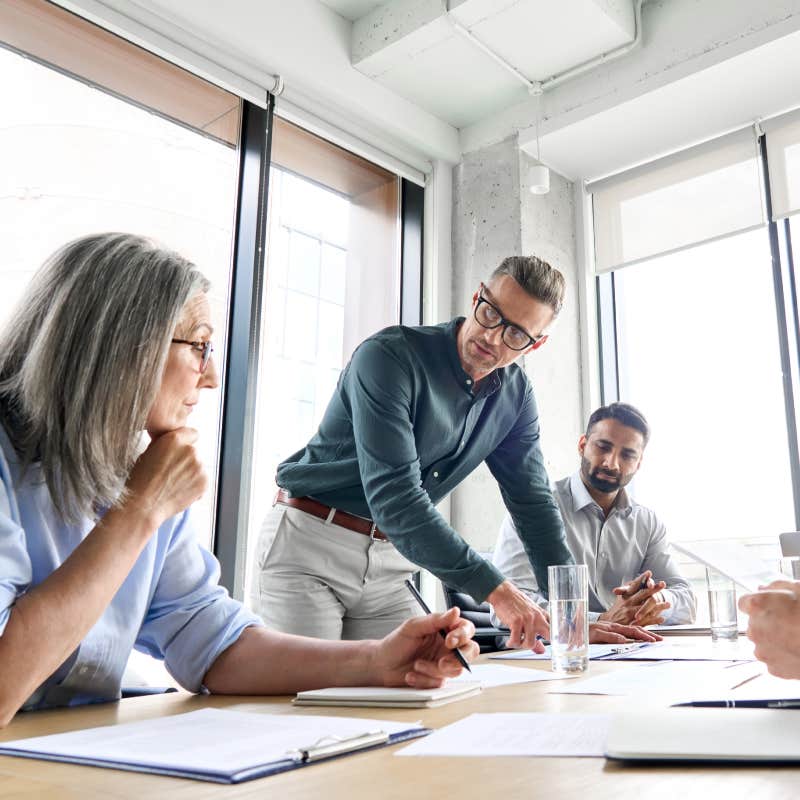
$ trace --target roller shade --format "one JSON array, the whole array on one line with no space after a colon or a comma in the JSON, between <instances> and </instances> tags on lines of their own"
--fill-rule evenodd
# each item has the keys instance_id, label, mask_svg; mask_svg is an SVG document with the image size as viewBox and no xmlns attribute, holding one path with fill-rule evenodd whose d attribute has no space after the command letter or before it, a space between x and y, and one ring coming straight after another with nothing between
<instances>
[{"instance_id":1,"label":"roller shade","mask_svg":"<svg viewBox=\"0 0 800 800\"><path fill-rule=\"evenodd\" d=\"M766 136L769 177L772 196L773 219L777 220L791 215L800 211L800 109L761 123Z\"/></svg>"},{"instance_id":2,"label":"roller shade","mask_svg":"<svg viewBox=\"0 0 800 800\"><path fill-rule=\"evenodd\" d=\"M587 185L593 201L596 272L602 273L704 242L765 225L762 185L755 132L751 127Z\"/></svg>"}]
</instances>

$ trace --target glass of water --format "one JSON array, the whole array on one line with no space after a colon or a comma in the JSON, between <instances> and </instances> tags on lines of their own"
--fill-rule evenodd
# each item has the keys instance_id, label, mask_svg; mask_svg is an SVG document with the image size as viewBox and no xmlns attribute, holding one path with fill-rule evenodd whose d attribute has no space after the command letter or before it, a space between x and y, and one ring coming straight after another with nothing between
<instances>
[{"instance_id":1,"label":"glass of water","mask_svg":"<svg viewBox=\"0 0 800 800\"><path fill-rule=\"evenodd\" d=\"M732 641L738 639L738 625L735 584L732 580L707 567L706 574L708 592L710 625L712 641Z\"/></svg>"},{"instance_id":2,"label":"glass of water","mask_svg":"<svg viewBox=\"0 0 800 800\"><path fill-rule=\"evenodd\" d=\"M585 564L576 565L556 565L548 567L548 588L550 612L550 634L552 667L553 671L565 673L583 672L587 670L589 658L588 603L588 570Z\"/></svg>"}]
</instances>

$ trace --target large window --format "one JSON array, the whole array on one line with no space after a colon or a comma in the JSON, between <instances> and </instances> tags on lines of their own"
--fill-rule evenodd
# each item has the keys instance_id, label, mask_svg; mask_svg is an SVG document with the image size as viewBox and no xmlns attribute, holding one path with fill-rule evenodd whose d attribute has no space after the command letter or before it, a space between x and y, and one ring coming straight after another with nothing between
<instances>
[{"instance_id":1,"label":"large window","mask_svg":"<svg viewBox=\"0 0 800 800\"><path fill-rule=\"evenodd\" d=\"M769 243L766 229L759 229L623 269L615 274L620 397L640 408L651 423L653 433L635 487L637 500L654 509L665 520L672 540L771 537L794 528L794 509Z\"/></svg>"},{"instance_id":2,"label":"large window","mask_svg":"<svg viewBox=\"0 0 800 800\"><path fill-rule=\"evenodd\" d=\"M800 209L800 118L797 112L765 122L764 133L749 128L590 185L593 201L604 402L620 399L638 406L652 423L652 437L633 487L635 497L665 520L671 540L737 539L777 570L778 533L796 529L800 521L800 460L797 435L797 412L800 339L796 274L798 225L785 219ZM685 572L703 591L702 570L684 563Z\"/></svg>"},{"instance_id":3,"label":"large window","mask_svg":"<svg viewBox=\"0 0 800 800\"><path fill-rule=\"evenodd\" d=\"M72 239L92 232L123 231L150 236L192 260L212 282L211 296L217 364L224 358L238 156L229 139L238 124L238 99L47 3L25 2L3 12L0 40L8 38L12 47L27 46L58 61L53 67L0 46L0 279L3 289L0 319L2 325L36 269L51 252ZM204 393L189 422L200 431L199 449L213 486L216 478L220 409L220 393ZM199 540L208 547L213 537L214 492L210 490L193 511ZM180 101L170 108L168 87L182 86ZM62 71L82 65L86 73L74 77ZM134 95L131 101L122 96L127 89ZM146 102L159 113L141 106ZM220 115L227 119L220 128Z\"/></svg>"},{"instance_id":4,"label":"large window","mask_svg":"<svg viewBox=\"0 0 800 800\"><path fill-rule=\"evenodd\" d=\"M400 320L400 183L397 176L276 117L274 128L269 200L267 262L264 289L262 344L259 373L252 489L248 527L245 586L252 576L254 551L260 527L276 494L275 476L277 465L308 442L319 424L343 368L356 346L369 335Z\"/></svg>"}]
</instances>

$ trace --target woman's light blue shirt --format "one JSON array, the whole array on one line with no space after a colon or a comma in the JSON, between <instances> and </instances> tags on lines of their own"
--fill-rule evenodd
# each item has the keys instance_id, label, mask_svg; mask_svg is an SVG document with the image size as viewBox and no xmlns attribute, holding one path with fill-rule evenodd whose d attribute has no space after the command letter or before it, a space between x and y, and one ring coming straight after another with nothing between
<instances>
[{"instance_id":1,"label":"woman's light blue shirt","mask_svg":"<svg viewBox=\"0 0 800 800\"><path fill-rule=\"evenodd\" d=\"M232 644L246 627L264 624L218 585L219 566L215 558L196 542L187 511L166 521L154 534L106 610L75 651L31 696L22 708L29 709L119 699L123 671L133 647L165 661L166 668L183 687L191 691L200 691L202 679L219 654ZM79 526L66 525L56 514L38 466L33 464L21 479L19 461L4 429L0 425L0 636L4 631L16 599L52 575L95 526L88 518Z\"/></svg>"}]
</instances>

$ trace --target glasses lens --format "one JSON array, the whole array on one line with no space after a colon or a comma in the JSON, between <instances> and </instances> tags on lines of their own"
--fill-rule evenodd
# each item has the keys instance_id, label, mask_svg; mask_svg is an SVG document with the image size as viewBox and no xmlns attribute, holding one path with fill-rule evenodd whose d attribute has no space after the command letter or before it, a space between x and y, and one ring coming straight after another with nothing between
<instances>
[{"instance_id":1,"label":"glasses lens","mask_svg":"<svg viewBox=\"0 0 800 800\"><path fill-rule=\"evenodd\" d=\"M515 350L521 350L528 346L532 339L523 331L513 326L507 326L503 333L503 340L508 347Z\"/></svg>"},{"instance_id":2,"label":"glasses lens","mask_svg":"<svg viewBox=\"0 0 800 800\"><path fill-rule=\"evenodd\" d=\"M208 341L203 343L203 348L200 366L200 373L204 372L208 364L213 348L212 343Z\"/></svg>"},{"instance_id":3,"label":"glasses lens","mask_svg":"<svg viewBox=\"0 0 800 800\"><path fill-rule=\"evenodd\" d=\"M485 327L496 327L501 321L501 315L485 300L477 305L475 309L475 317L480 324Z\"/></svg>"}]
</instances>

